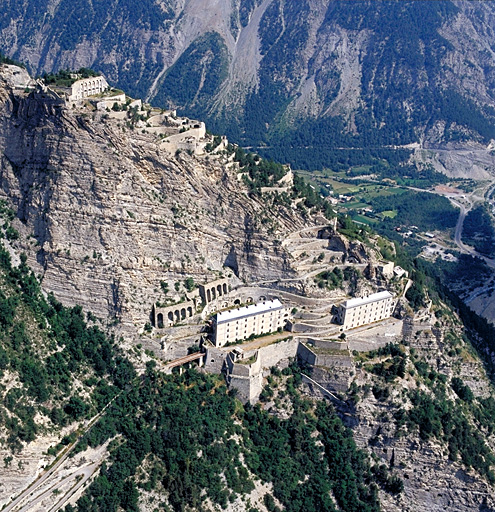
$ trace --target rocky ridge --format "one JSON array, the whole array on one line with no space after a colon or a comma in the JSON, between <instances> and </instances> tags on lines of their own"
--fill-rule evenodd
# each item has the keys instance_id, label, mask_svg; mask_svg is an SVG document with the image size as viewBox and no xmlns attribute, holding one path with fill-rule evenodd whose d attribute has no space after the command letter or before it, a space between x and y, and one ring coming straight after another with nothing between
<instances>
[{"instance_id":1,"label":"rocky ridge","mask_svg":"<svg viewBox=\"0 0 495 512\"><path fill-rule=\"evenodd\" d=\"M65 304L80 304L87 310L103 318L111 317L133 331L144 326L149 317L152 304L161 298L160 281L166 281L172 291L175 283L179 289L184 276L191 276L198 282L226 273L239 280L276 279L289 272L279 240L288 232L304 225L303 217L293 209L278 206L268 211L270 202L250 197L231 160L220 152L213 154L191 155L184 151L173 154L160 148L161 139L157 135L129 127L124 120L112 119L107 112L98 112L89 104L75 110L39 91L30 93L13 89L4 78L0 84L1 117L0 138L2 195L13 206L18 218L16 228L22 233L18 246L29 254L29 263L40 276L45 290L53 292ZM273 219L266 225L261 221L268 215Z\"/></svg>"},{"instance_id":2,"label":"rocky ridge","mask_svg":"<svg viewBox=\"0 0 495 512\"><path fill-rule=\"evenodd\" d=\"M126 0L118 0L97 6L81 1L68 3L62 0L29 2L31 9L26 13L21 0L8 0L0 26L0 45L9 55L26 62L35 73L92 65L132 94L177 106L216 123L222 133L229 132L257 144L265 137L276 143L278 134L299 123L325 120L330 131L337 117L350 133L375 138L370 130L394 131L372 144L399 144L417 142L426 147L447 143L461 145L467 141L482 142L491 136L483 119L490 118L494 103L493 40L493 5L489 2L449 1L441 2L393 2L389 3L306 0L294 3L280 0L220 0L206 3L202 0L159 2L147 0L145 10L128 10ZM64 21L86 19L84 29ZM312 126L306 136L316 141Z\"/></svg>"},{"instance_id":3,"label":"rocky ridge","mask_svg":"<svg viewBox=\"0 0 495 512\"><path fill-rule=\"evenodd\" d=\"M407 398L414 389L430 394L433 385L429 378L418 374L417 369L421 367L418 361L427 364L430 371L437 372L451 378L460 377L477 398L485 399L491 396L493 388L483 365L473 353L471 346L462 341L463 328L455 317L448 317L439 322L433 314L420 319L410 320L405 324L403 332L403 343L409 359L405 376L389 385L390 395L386 398L374 391L385 384L363 368L364 364L359 362L353 386L359 386L364 392L357 404L352 426L356 442L361 446L366 446L388 465L396 470L404 482L404 491L397 500L391 500L391 496L384 495L383 507L386 511L398 508L405 511L424 510L440 511L445 510L467 511L477 509L487 511L494 509L492 486L476 472L448 456L448 448L438 439L425 437L398 424L397 411L401 409L410 410L412 405ZM482 437L492 451L494 444L493 435L481 427ZM449 387L447 393L448 399L460 399ZM472 424L479 428L478 420L471 419Z\"/></svg>"},{"instance_id":4,"label":"rocky ridge","mask_svg":"<svg viewBox=\"0 0 495 512\"><path fill-rule=\"evenodd\" d=\"M4 82L0 88L1 115L0 134L2 195L14 208L18 219L13 222L22 235L12 243L16 251L25 251L42 280L43 288L67 304L78 304L97 315L118 320L120 333L135 336L147 320L152 303L162 298L161 281L167 282L170 288L192 275L197 281L231 273L233 282L273 283L294 291L318 291L313 279L320 267L353 263L371 276L357 284L363 293L378 283L371 280L372 268L367 263L377 257L361 243L351 241L320 226L307 226L318 221L294 209L271 201L269 194L259 199L249 196L247 187L238 176L236 165L224 152L190 154L186 151L174 153L159 149L163 140L146 130L146 123L132 129L124 115L121 120L107 112L97 112L89 102L80 108L70 108L46 91L24 92L21 82L12 83L12 68L3 68ZM382 492L383 510L452 509L466 511L476 506L491 510L491 487L480 475L449 459L444 444L435 440L423 441L413 432L403 437L396 434L392 413L410 389L428 390L427 380L414 373L412 348L439 374L461 377L477 397L487 397L492 390L482 366L466 345L447 341L446 330L455 330L458 339L463 332L457 321L439 321L427 315L402 332L410 359L406 368L412 372L391 385L391 400L380 400L364 388L377 382L374 376L358 367L354 384L364 390L351 421L357 442L389 465L392 451L397 471L405 481L403 495L396 498ZM36 471L35 459L26 452L27 471ZM12 467L12 482L19 478L21 467ZM460 347L461 353L446 357L444 352ZM46 448L51 439L39 440L36 446ZM439 492L437 481L449 490ZM486 441L493 446L491 434ZM449 389L449 398L456 399Z\"/></svg>"}]
</instances>

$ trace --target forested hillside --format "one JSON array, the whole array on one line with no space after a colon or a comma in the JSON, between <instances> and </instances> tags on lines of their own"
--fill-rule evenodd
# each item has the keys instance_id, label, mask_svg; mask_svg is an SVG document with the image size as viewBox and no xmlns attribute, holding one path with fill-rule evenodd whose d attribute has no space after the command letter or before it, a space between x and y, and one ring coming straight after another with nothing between
<instances>
[{"instance_id":1,"label":"forested hillside","mask_svg":"<svg viewBox=\"0 0 495 512\"><path fill-rule=\"evenodd\" d=\"M485 147L495 135L494 4L468 1L223 0L67 1L6 0L0 19L0 63L20 60L48 81L71 84L70 69L101 73L128 93L208 122L213 133L228 133L231 142L208 133L201 136L202 149L165 149L167 134L154 132L153 116L186 134L193 123L149 104L128 108L130 97L104 111L90 105L53 105L41 89L12 85L1 77L1 120L0 299L0 509L61 459L71 484L50 481L41 506L53 511L80 482L82 486L62 504L65 512L214 511L262 512L495 510L495 351L493 326L472 312L452 290L495 283L483 261L462 255L434 263L415 257L432 236L445 243L460 215L447 198L420 190L447 181L430 166L407 163L412 147ZM170 328L150 322L163 304L184 307L199 284L227 278L234 293L249 285L249 303L268 294L299 299L289 307L302 328L283 335L326 360L311 367L294 357L259 371L259 402L242 403L230 379L192 367L171 371L179 352L200 351L216 305L202 304L195 319L182 317ZM387 288L397 300L394 316L348 333L334 323L335 308L345 300ZM479 207L467 215L463 235L482 254L494 254L489 210ZM308 183L286 166L257 154L309 169L328 166L340 179ZM260 355L237 361L250 371ZM392 262L391 277L384 276L382 259ZM253 153L232 142L257 149Z\"/></svg>"},{"instance_id":2,"label":"forested hillside","mask_svg":"<svg viewBox=\"0 0 495 512\"><path fill-rule=\"evenodd\" d=\"M138 378L133 366L114 341L93 324L94 316L84 314L80 307L65 308L51 296L44 299L37 279L27 266L23 254L18 265L13 264L9 251L2 245L0 249L0 310L1 444L4 455L4 479L27 445L40 438L67 429L69 433L49 449L47 454L51 460L63 449L77 441L82 423L110 406L100 420L78 441L74 454L110 441L108 460L102 464L99 474L75 507L68 505L66 511L136 511L150 495L161 496L155 505L180 512L187 506L199 511L211 509L209 503L225 508L229 502L246 501L261 482L272 483L273 493L260 494L268 510L280 510L276 503L288 511L379 511L378 487L373 476L377 467L364 452L357 449L350 430L345 428L331 406L303 398L297 388L301 381L300 369L296 365L281 372L275 369L269 381L286 390L281 394L287 419L280 419L260 407L242 406L227 389L221 377L201 374L191 370L184 375L163 376L155 361L148 361L144 374ZM400 481L382 469L377 483L388 492L400 492ZM7 240L14 240L18 235L10 224L11 211L2 203L5 220L3 233Z\"/></svg>"},{"instance_id":3,"label":"forested hillside","mask_svg":"<svg viewBox=\"0 0 495 512\"><path fill-rule=\"evenodd\" d=\"M26 256L21 253L19 265L14 266L9 252L2 244L0 252L0 375L2 380L0 413L1 421L1 443L14 453L21 451L25 443L31 442L44 433L59 430L85 417L93 416L107 404L135 375L132 365L122 356L113 339L109 338L95 325L88 326L86 317L80 307L65 308L51 295L44 298L37 278L26 264ZM5 238L10 241L18 236L8 219L12 218L12 213L2 202L1 211L6 218L3 225Z\"/></svg>"},{"instance_id":4,"label":"forested hillside","mask_svg":"<svg viewBox=\"0 0 495 512\"><path fill-rule=\"evenodd\" d=\"M353 354L357 371L348 392L336 400L337 408L310 395L301 378L312 370L294 363L283 370L272 368L258 405L242 405L227 388L222 377L189 370L182 374L163 375L161 361L149 359L139 376L129 360L142 361L138 347L126 354L93 323L97 320L77 307L67 309L50 296L45 300L23 254L19 260L9 248L18 235L10 223L12 212L2 203L4 241L0 250L0 346L3 476L19 469L24 449L62 430L67 433L44 454L51 462L65 447L74 445L75 458L107 443L107 455L102 458L90 484L75 504L64 507L66 512L109 512L146 510L150 507L172 511L241 507L248 511L378 511L383 500L395 507L404 505L404 493L416 492L417 478L409 476L424 464L436 460L438 474L457 485L457 475L467 473L481 500L494 483L493 433L495 429L495 404L489 394L491 387L476 352L483 354L488 375L492 374L493 328L474 315L440 285L441 273L427 264L412 265L405 255L397 255L414 274L415 284L406 294L412 309L422 309L429 298L433 299L435 335L420 325L398 344L389 343L380 349ZM358 449L353 437L366 432L366 450ZM109 404L100 419L90 428L81 427ZM465 325L451 312L451 299ZM420 446L420 459L411 459L416 446ZM339 416L353 426L353 431L344 425Z\"/></svg>"},{"instance_id":5,"label":"forested hillside","mask_svg":"<svg viewBox=\"0 0 495 512\"><path fill-rule=\"evenodd\" d=\"M493 138L494 96L493 4L489 2L449 1L349 1L223 0L205 10L204 0L158 2L150 0L137 4L124 0L96 3L83 0L47 2L28 0L7 0L0 16L0 47L11 57L27 62L33 72L42 73L67 68L92 67L104 73L110 81L136 96L148 96L155 104L176 107L182 113L206 120L215 133L226 133L232 141L261 148L267 155L302 168L328 167L349 159L370 159L353 148L365 148L386 156L381 147L419 142L425 145L462 144L469 140L484 143Z\"/></svg>"}]
</instances>

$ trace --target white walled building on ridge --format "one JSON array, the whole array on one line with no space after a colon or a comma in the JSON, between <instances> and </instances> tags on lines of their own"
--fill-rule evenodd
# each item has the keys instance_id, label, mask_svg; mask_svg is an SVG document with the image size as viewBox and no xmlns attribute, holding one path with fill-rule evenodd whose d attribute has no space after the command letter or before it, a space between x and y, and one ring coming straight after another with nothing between
<instances>
[{"instance_id":1,"label":"white walled building on ridge","mask_svg":"<svg viewBox=\"0 0 495 512\"><path fill-rule=\"evenodd\" d=\"M71 89L71 93L69 96L69 101L78 101L88 97L96 95L102 93L110 87L106 80L103 76L95 76L97 77L92 77L78 80L72 84Z\"/></svg>"},{"instance_id":2,"label":"white walled building on ridge","mask_svg":"<svg viewBox=\"0 0 495 512\"><path fill-rule=\"evenodd\" d=\"M349 329L365 325L391 317L395 308L396 302L392 294L388 291L382 291L370 295L366 297L349 299L340 305L337 312L336 321L342 325L344 329Z\"/></svg>"},{"instance_id":3,"label":"white walled building on ridge","mask_svg":"<svg viewBox=\"0 0 495 512\"><path fill-rule=\"evenodd\" d=\"M289 319L289 309L284 307L278 298L270 301L266 301L218 313L215 318L214 322L215 328L215 344L218 348L226 344L246 339L253 335L267 334L284 327Z\"/></svg>"}]
</instances>

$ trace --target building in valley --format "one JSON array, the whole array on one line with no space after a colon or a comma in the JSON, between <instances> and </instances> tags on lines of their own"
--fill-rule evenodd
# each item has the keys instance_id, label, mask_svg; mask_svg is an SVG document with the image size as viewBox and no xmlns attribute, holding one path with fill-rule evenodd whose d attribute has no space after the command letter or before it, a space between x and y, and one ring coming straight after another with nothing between
<instances>
[{"instance_id":1,"label":"building in valley","mask_svg":"<svg viewBox=\"0 0 495 512\"><path fill-rule=\"evenodd\" d=\"M337 323L341 324L344 330L361 326L388 318L393 314L395 308L396 302L392 294L388 291L383 291L361 298L356 298L350 299L342 303L338 308L336 319Z\"/></svg>"},{"instance_id":2,"label":"building in valley","mask_svg":"<svg viewBox=\"0 0 495 512\"><path fill-rule=\"evenodd\" d=\"M261 335L276 331L280 328L284 328L289 318L289 309L285 307L277 298L273 300L257 303L218 313L214 320L214 329L215 327L214 341L216 346L220 347L232 342L248 339L251 335Z\"/></svg>"}]
</instances>

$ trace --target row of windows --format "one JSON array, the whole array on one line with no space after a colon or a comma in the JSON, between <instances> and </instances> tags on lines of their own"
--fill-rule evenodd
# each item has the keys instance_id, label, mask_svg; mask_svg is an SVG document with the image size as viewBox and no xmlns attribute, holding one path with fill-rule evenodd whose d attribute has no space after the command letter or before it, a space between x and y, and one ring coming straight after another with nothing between
<instances>
[{"instance_id":1,"label":"row of windows","mask_svg":"<svg viewBox=\"0 0 495 512\"><path fill-rule=\"evenodd\" d=\"M268 331L264 331L262 328L260 334L264 332L269 332L272 330L272 326L270 324ZM252 334L256 334L256 330L254 327L252 330ZM227 330L227 332L225 336L227 338L229 338L230 334ZM244 337L247 337L247 330L244 330ZM235 336L238 337L239 333L236 329Z\"/></svg>"},{"instance_id":2,"label":"row of windows","mask_svg":"<svg viewBox=\"0 0 495 512\"><path fill-rule=\"evenodd\" d=\"M377 309L380 307L382 308L387 307L391 304L388 302L386 303L377 303L373 305L372 303L371 307L369 304L367 305L358 306L348 311L354 312L355 311L360 311L370 309Z\"/></svg>"},{"instance_id":3,"label":"row of windows","mask_svg":"<svg viewBox=\"0 0 495 512\"><path fill-rule=\"evenodd\" d=\"M389 317L391 315L378 315L374 316L368 316L368 317L353 319L355 318L349 319L350 322L355 323L364 324L368 323L372 321L382 320Z\"/></svg>"},{"instance_id":4,"label":"row of windows","mask_svg":"<svg viewBox=\"0 0 495 512\"><path fill-rule=\"evenodd\" d=\"M354 327L364 325L368 323L384 319L385 318L387 318L383 316L377 316L373 317L370 317L361 319L361 321L355 321L355 319L352 319L352 322L350 326L351 328Z\"/></svg>"},{"instance_id":5,"label":"row of windows","mask_svg":"<svg viewBox=\"0 0 495 512\"><path fill-rule=\"evenodd\" d=\"M265 326L268 328L268 332L270 331L276 326L281 324L280 322L276 322L272 323L271 321ZM261 331L263 332L265 327L263 320L259 326ZM229 326L227 326L226 331L226 337L228 337L231 332ZM239 332L239 326L236 326L235 332L236 336ZM246 335L248 327L247 326L244 326L244 332ZM256 326L255 324L252 328L253 334L256 330ZM242 327L241 325L241 329L242 331ZM233 330L232 328L232 332L233 334Z\"/></svg>"},{"instance_id":6,"label":"row of windows","mask_svg":"<svg viewBox=\"0 0 495 512\"><path fill-rule=\"evenodd\" d=\"M267 324L270 328L272 326L272 322L271 321ZM230 332L230 328L228 326L226 330L227 333ZM264 327L264 323L262 320L261 325L262 329ZM239 326L236 326L236 333L239 329ZM247 326L244 326L244 329L247 329ZM253 326L253 329L255 329L255 326ZM241 328L242 330L242 325Z\"/></svg>"},{"instance_id":7,"label":"row of windows","mask_svg":"<svg viewBox=\"0 0 495 512\"><path fill-rule=\"evenodd\" d=\"M236 320L236 324L238 324L238 323L243 321L242 319L240 320ZM248 323L248 318L247 318L243 320L245 321L244 322ZM265 317L265 315L262 315L262 321ZM272 311L271 313L270 311L270 318L273 314Z\"/></svg>"},{"instance_id":8,"label":"row of windows","mask_svg":"<svg viewBox=\"0 0 495 512\"><path fill-rule=\"evenodd\" d=\"M359 312L352 312L351 315L352 317L365 315L376 314L380 312L383 313L385 313L389 311L388 308L387 309L383 309L380 311L375 310L375 311L372 310L364 312L360 314Z\"/></svg>"}]
</instances>

